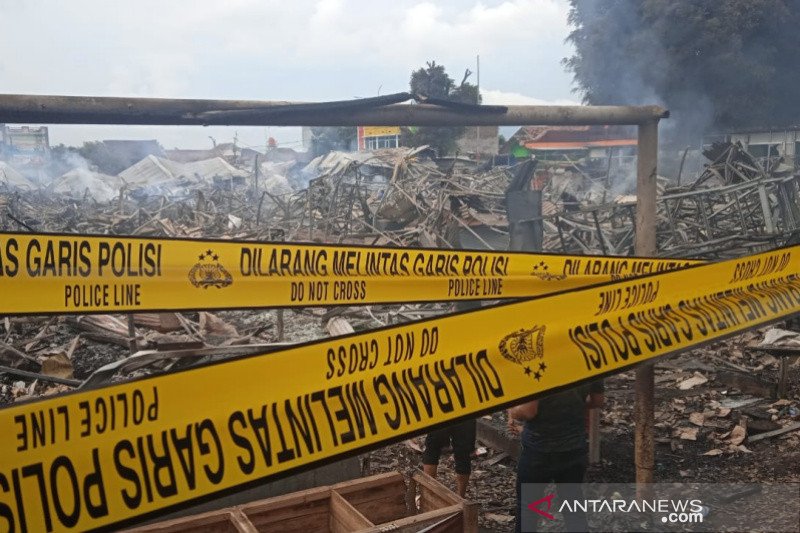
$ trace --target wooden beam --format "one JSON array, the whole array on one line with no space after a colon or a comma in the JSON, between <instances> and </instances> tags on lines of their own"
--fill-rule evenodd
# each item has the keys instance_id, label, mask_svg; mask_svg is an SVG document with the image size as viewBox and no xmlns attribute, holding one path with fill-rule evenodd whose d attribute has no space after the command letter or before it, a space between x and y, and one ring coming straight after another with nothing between
<instances>
[{"instance_id":1,"label":"wooden beam","mask_svg":"<svg viewBox=\"0 0 800 533\"><path fill-rule=\"evenodd\" d=\"M503 112L460 110L427 104L411 105L401 104L365 109L354 109L351 102L346 102L351 108L339 110L334 106L298 102L135 98L45 95L7 95L0 95L0 123L90 124L277 126L403 126L583 125L640 124L669 116L668 112L659 106L504 106Z\"/></svg>"},{"instance_id":2,"label":"wooden beam","mask_svg":"<svg viewBox=\"0 0 800 533\"><path fill-rule=\"evenodd\" d=\"M370 521L349 503L347 500L334 490L331 493L329 526L331 533L347 533L370 528L375 525Z\"/></svg>"},{"instance_id":3,"label":"wooden beam","mask_svg":"<svg viewBox=\"0 0 800 533\"><path fill-rule=\"evenodd\" d=\"M800 422L791 424L780 429L775 430L748 437L747 442L753 442L776 436L793 431L800 430Z\"/></svg>"},{"instance_id":4,"label":"wooden beam","mask_svg":"<svg viewBox=\"0 0 800 533\"><path fill-rule=\"evenodd\" d=\"M652 257L656 255L657 171L658 139L658 121L655 120L639 125L638 132L637 177L637 200L635 216L635 255L643 257ZM635 460L637 491L637 498L650 499L654 477L655 452L654 441L654 365L650 363L638 366L636 370L634 415L635 425Z\"/></svg>"},{"instance_id":5,"label":"wooden beam","mask_svg":"<svg viewBox=\"0 0 800 533\"><path fill-rule=\"evenodd\" d=\"M601 444L600 421L600 408L593 408L589 410L589 455L588 459L590 464L596 464L600 462L601 458Z\"/></svg>"},{"instance_id":6,"label":"wooden beam","mask_svg":"<svg viewBox=\"0 0 800 533\"><path fill-rule=\"evenodd\" d=\"M358 533L383 533L387 531L394 533L410 533L419 531L422 527L434 524L454 514L461 514L462 509L460 505L453 505L447 507L422 513L391 522L387 524L382 524ZM463 526L459 524L457 531L461 531Z\"/></svg>"}]
</instances>

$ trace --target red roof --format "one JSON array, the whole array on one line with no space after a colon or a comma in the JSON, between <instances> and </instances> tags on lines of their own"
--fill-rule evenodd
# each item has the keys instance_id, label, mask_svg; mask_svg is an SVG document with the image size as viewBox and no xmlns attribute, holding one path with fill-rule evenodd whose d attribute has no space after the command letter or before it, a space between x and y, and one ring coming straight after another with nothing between
<instances>
[{"instance_id":1,"label":"red roof","mask_svg":"<svg viewBox=\"0 0 800 533\"><path fill-rule=\"evenodd\" d=\"M575 149L597 147L626 146L635 146L637 142L635 128L620 126L560 126L556 127L540 126L522 127L513 137L520 145L530 149Z\"/></svg>"}]
</instances>

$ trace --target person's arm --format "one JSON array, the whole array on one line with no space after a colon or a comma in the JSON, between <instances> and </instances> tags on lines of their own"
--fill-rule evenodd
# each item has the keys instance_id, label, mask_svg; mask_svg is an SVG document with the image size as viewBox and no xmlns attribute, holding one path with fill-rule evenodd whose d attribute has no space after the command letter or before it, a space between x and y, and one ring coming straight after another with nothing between
<instances>
[{"instance_id":1,"label":"person's arm","mask_svg":"<svg viewBox=\"0 0 800 533\"><path fill-rule=\"evenodd\" d=\"M513 407L508 410L509 417L518 420L523 421L530 420L536 417L538 413L538 400L534 400Z\"/></svg>"}]
</instances>

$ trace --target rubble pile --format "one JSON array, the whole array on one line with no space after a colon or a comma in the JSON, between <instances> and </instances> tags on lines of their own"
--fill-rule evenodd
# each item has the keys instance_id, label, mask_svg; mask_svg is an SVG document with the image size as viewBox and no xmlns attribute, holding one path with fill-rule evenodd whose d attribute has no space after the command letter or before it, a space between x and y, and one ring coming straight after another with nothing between
<instances>
[{"instance_id":1,"label":"rubble pile","mask_svg":"<svg viewBox=\"0 0 800 533\"><path fill-rule=\"evenodd\" d=\"M689 256L714 258L734 257L781 245L800 230L800 176L780 158L772 158L762 163L736 143L717 143L704 153L711 162L694 182L686 186L669 188L659 200L659 249L669 256Z\"/></svg>"},{"instance_id":2,"label":"rubble pile","mask_svg":"<svg viewBox=\"0 0 800 533\"><path fill-rule=\"evenodd\" d=\"M715 142L702 153L711 162L690 186L691 190L710 182L711 186L723 186L744 183L768 177L785 177L792 174L794 170L792 166L784 163L783 158L779 157L773 157L760 160L752 155L738 142Z\"/></svg>"},{"instance_id":3,"label":"rubble pile","mask_svg":"<svg viewBox=\"0 0 800 533\"><path fill-rule=\"evenodd\" d=\"M790 392L786 398L777 398L769 387L777 377L779 360L754 349L764 343L800 348L800 334L776 328L765 328L656 363L655 376L656 385L655 402L656 479L694 483L768 483L795 482L800 454L800 359L790 364ZM589 467L586 481L599 483L630 483L635 481L633 399L634 370L605 378L606 405L601 412L601 462ZM515 510L515 463L508 453L483 441L479 429L477 449L473 457L473 472L467 497L481 503L480 525L492 531L507 531L512 527ZM398 470L409 472L420 466L425 438L419 437L372 453L366 463L370 473ZM505 435L510 446L518 446L518 436L508 430L504 411L479 419L479 424L487 422ZM452 455L445 454L439 470L442 481L451 488L456 484ZM759 382L737 381L730 376L730 370L750 376L759 375ZM620 527L620 523L593 524L595 530L613 530Z\"/></svg>"},{"instance_id":4,"label":"rubble pile","mask_svg":"<svg viewBox=\"0 0 800 533\"><path fill-rule=\"evenodd\" d=\"M425 147L344 154L332 151L301 168L293 162L255 164L249 171L223 161L176 163L152 155L115 177L75 168L42 188L0 167L0 231L20 231L293 241L458 248L469 238L474 247L506 249L508 237L505 197L517 167L481 168L455 160L435 160ZM345 308L108 315L77 317L3 317L0 321L0 404L186 367L204 362L273 350L289 344L440 315L451 310L449 303ZM657 478L712 481L795 480L800 440L800 401L797 363L773 355L774 348L798 349L797 325L786 325L787 331L764 329L657 363ZM711 163L693 183L678 187L659 177L658 244L662 256L719 258L784 244L800 227L800 177L776 163L765 166L735 144L708 153ZM541 190L545 251L624 255L633 253L636 197L630 193L634 182L580 161L541 162L532 177L533 186ZM589 481L631 481L633 476L631 371L607 379L608 407L602 412L603 462L589 471ZM481 525L507 530L514 514L514 463L508 454L481 443L469 497L482 502ZM418 468L421 440L390 446L371 454L367 467L371 472ZM779 379L788 374L787 397L777 398ZM488 416L488 421L505 430L504 413ZM454 487L451 463L441 469L444 481ZM768 446L777 459L765 467Z\"/></svg>"}]
</instances>

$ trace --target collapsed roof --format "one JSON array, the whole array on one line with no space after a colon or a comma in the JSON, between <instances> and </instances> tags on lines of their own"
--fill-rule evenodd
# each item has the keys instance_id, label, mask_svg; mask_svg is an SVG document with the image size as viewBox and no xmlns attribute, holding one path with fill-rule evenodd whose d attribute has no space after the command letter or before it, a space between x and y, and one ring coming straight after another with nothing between
<instances>
[{"instance_id":1,"label":"collapsed roof","mask_svg":"<svg viewBox=\"0 0 800 533\"><path fill-rule=\"evenodd\" d=\"M34 190L36 186L16 170L7 163L3 161L0 161L0 184L13 188L29 190Z\"/></svg>"},{"instance_id":2,"label":"collapsed roof","mask_svg":"<svg viewBox=\"0 0 800 533\"><path fill-rule=\"evenodd\" d=\"M155 156L150 155L121 172L119 176L131 190L144 189L156 189L173 192L176 187L194 184L212 184L221 181L226 182L246 178L249 174L234 167L219 157L198 161L183 163Z\"/></svg>"},{"instance_id":3,"label":"collapsed roof","mask_svg":"<svg viewBox=\"0 0 800 533\"><path fill-rule=\"evenodd\" d=\"M108 202L116 197L124 183L119 177L101 173L84 168L76 168L67 172L55 180L51 186L52 192L71 198L79 199L89 197L98 202Z\"/></svg>"}]
</instances>

